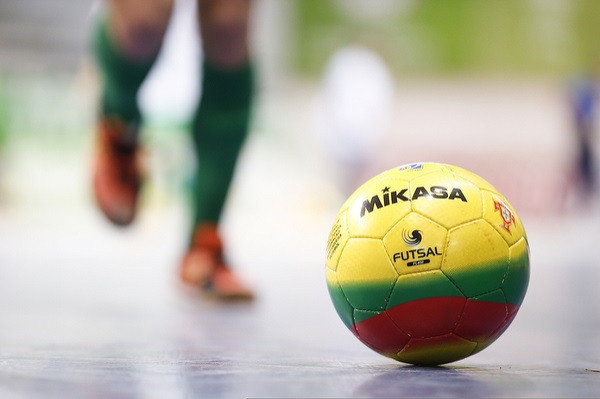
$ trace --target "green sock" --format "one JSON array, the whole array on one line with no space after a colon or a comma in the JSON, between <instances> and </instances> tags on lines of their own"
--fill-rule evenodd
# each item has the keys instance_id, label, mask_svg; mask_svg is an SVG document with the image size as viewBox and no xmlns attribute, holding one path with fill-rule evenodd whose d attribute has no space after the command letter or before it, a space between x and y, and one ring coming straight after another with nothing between
<instances>
[{"instance_id":1,"label":"green sock","mask_svg":"<svg viewBox=\"0 0 600 399\"><path fill-rule=\"evenodd\" d=\"M103 115L108 116L116 116L127 122L140 122L141 115L137 100L138 91L153 65L156 57L142 61L133 60L129 58L118 49L109 33L108 28L107 18L102 18L97 25L94 46L97 62L103 77L103 83L100 107Z\"/></svg>"},{"instance_id":2,"label":"green sock","mask_svg":"<svg viewBox=\"0 0 600 399\"><path fill-rule=\"evenodd\" d=\"M250 63L237 70L222 70L204 63L201 99L193 121L192 130L198 162L193 197L193 203L195 215L195 226L204 222L217 223L221 215L229 187L233 177L237 159L249 129L251 106L254 88L253 69Z\"/></svg>"}]
</instances>

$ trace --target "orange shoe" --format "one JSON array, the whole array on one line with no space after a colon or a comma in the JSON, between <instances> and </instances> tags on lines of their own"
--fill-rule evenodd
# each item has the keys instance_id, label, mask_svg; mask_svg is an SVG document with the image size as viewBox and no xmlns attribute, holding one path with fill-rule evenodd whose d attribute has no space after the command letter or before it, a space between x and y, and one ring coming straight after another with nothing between
<instances>
[{"instance_id":1,"label":"orange shoe","mask_svg":"<svg viewBox=\"0 0 600 399\"><path fill-rule=\"evenodd\" d=\"M113 223L120 226L128 225L134 220L142 181L142 174L139 162L139 149L137 144L138 128L137 124L128 126L118 119L103 118L100 122L98 133L98 139L93 178L93 186L95 198L99 207L106 217Z\"/></svg>"},{"instance_id":2,"label":"orange shoe","mask_svg":"<svg viewBox=\"0 0 600 399\"><path fill-rule=\"evenodd\" d=\"M196 229L190 249L183 259L181 265L180 276L183 282L200 289L209 296L224 300L249 300L255 297L253 293L236 275L226 264L223 259L223 244L214 224L204 224Z\"/></svg>"}]
</instances>

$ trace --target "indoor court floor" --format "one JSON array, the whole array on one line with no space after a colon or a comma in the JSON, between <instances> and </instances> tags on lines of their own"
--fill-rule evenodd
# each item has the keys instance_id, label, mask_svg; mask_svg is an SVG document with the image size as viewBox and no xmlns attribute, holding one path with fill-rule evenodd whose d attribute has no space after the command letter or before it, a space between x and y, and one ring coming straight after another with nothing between
<instances>
[{"instance_id":1,"label":"indoor court floor","mask_svg":"<svg viewBox=\"0 0 600 399\"><path fill-rule=\"evenodd\" d=\"M546 218L522 216L531 244L531 281L525 301L513 324L494 344L475 356L441 367L417 367L401 364L370 351L345 328L332 307L325 284L324 257L326 238L341 199L295 158L273 148L272 142L259 135L251 144L224 223L224 234L231 246L230 257L256 289L259 297L252 303L217 303L205 300L177 283L176 268L185 239L186 215L183 204L177 199L161 200L149 193L149 206L133 228L121 231L106 224L89 201L69 202L49 190L44 200L37 191L17 205L4 205L0 211L0 398L253 398L450 397L600 397L600 251L600 214L594 210ZM54 183L65 193L70 188L86 199L86 170L82 156L73 156L50 168L27 168L28 162L17 163L24 176L37 173L47 187Z\"/></svg>"}]
</instances>

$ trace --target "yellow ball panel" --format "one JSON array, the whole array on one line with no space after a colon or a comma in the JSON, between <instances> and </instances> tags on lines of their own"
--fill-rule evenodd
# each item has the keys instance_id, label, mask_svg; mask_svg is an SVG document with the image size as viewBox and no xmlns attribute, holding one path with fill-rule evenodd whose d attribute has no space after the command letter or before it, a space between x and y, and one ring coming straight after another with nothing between
<instances>
[{"instance_id":1,"label":"yellow ball panel","mask_svg":"<svg viewBox=\"0 0 600 399\"><path fill-rule=\"evenodd\" d=\"M383 239L383 242L391 262L394 266L399 275L407 274L439 269L441 266L447 235L446 229L421 215L414 213L410 213L394 226Z\"/></svg>"},{"instance_id":2,"label":"yellow ball panel","mask_svg":"<svg viewBox=\"0 0 600 399\"><path fill-rule=\"evenodd\" d=\"M384 281L395 281L398 276L388 257L381 240L365 238L351 238L347 243L339 260L337 271L337 277L340 284L351 283L351 284L366 283L372 283Z\"/></svg>"},{"instance_id":3,"label":"yellow ball panel","mask_svg":"<svg viewBox=\"0 0 600 399\"><path fill-rule=\"evenodd\" d=\"M442 270L459 288L467 297L471 297L483 294L499 288L507 271L509 260L509 254L508 245L496 230L483 220L478 221L460 226L449 231L448 242L442 266Z\"/></svg>"},{"instance_id":4,"label":"yellow ball panel","mask_svg":"<svg viewBox=\"0 0 600 399\"><path fill-rule=\"evenodd\" d=\"M452 173L444 171L442 172L432 173L411 181L410 188L413 210L428 217L447 228L451 228L464 223L478 219L482 217L482 202L480 189L472 183L459 177L455 177Z\"/></svg>"},{"instance_id":5,"label":"yellow ball panel","mask_svg":"<svg viewBox=\"0 0 600 399\"><path fill-rule=\"evenodd\" d=\"M517 243L510 247L509 256L510 254L510 265L505 279L503 283L503 290L512 304L519 306L522 302L528 287L530 271L529 252L529 247L526 238L522 237Z\"/></svg>"},{"instance_id":6,"label":"yellow ball panel","mask_svg":"<svg viewBox=\"0 0 600 399\"><path fill-rule=\"evenodd\" d=\"M329 268L327 268L326 271L326 280L327 284L332 285L339 285L336 272L332 270Z\"/></svg>"}]
</instances>

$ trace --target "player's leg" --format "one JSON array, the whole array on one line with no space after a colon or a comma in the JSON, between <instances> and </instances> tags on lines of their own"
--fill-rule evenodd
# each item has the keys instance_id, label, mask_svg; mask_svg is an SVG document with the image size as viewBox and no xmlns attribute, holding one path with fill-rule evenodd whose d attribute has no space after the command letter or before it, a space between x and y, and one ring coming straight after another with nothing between
<instances>
[{"instance_id":1,"label":"player's leg","mask_svg":"<svg viewBox=\"0 0 600 399\"><path fill-rule=\"evenodd\" d=\"M253 71L248 48L248 27L251 1L247 0L198 0L199 23L202 37L204 58L201 99L193 121L193 137L198 160L198 168L195 179L194 202L195 221L190 251L184 259L182 267L182 277L184 281L209 288L211 292L220 297L250 298L253 294L233 274L222 257L223 247L217 227L234 173L237 160L248 132L253 92Z\"/></svg>"},{"instance_id":2,"label":"player's leg","mask_svg":"<svg viewBox=\"0 0 600 399\"><path fill-rule=\"evenodd\" d=\"M98 143L94 176L94 193L99 207L108 218L117 225L126 225L132 222L135 214L142 175L138 160L138 140L141 115L137 100L138 91L152 67L160 50L173 8L173 0L111 0L106 3L107 7L105 14L98 20L93 44L98 66L102 76L102 87L98 128Z\"/></svg>"}]
</instances>

